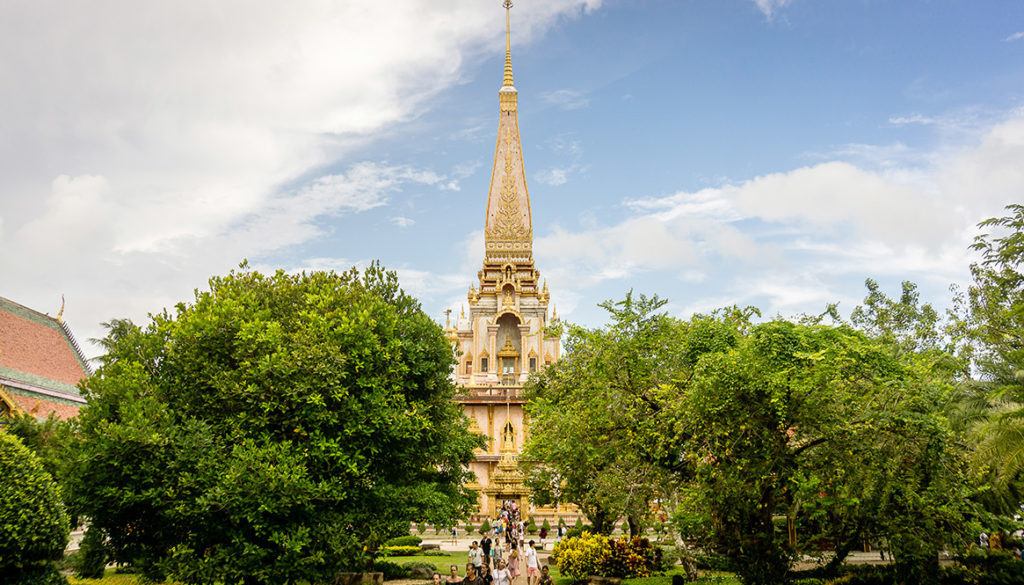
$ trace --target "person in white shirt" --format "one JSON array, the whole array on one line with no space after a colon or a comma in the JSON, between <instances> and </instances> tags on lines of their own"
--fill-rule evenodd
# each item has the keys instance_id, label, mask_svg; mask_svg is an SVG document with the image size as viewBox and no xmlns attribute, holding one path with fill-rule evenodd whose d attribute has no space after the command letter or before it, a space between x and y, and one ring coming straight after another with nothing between
<instances>
[{"instance_id":1,"label":"person in white shirt","mask_svg":"<svg viewBox=\"0 0 1024 585\"><path fill-rule=\"evenodd\" d=\"M492 573L492 585L511 585L511 576L504 560L499 560L497 563L497 567Z\"/></svg>"},{"instance_id":2,"label":"person in white shirt","mask_svg":"<svg viewBox=\"0 0 1024 585\"><path fill-rule=\"evenodd\" d=\"M483 561L483 557L482 552L478 545L477 541L473 541L470 550L468 554L468 561L473 564L477 571L479 571Z\"/></svg>"},{"instance_id":3,"label":"person in white shirt","mask_svg":"<svg viewBox=\"0 0 1024 585\"><path fill-rule=\"evenodd\" d=\"M535 548L535 542L531 539L526 547L525 545L525 554L527 570L527 585L536 585L540 576L537 555Z\"/></svg>"}]
</instances>

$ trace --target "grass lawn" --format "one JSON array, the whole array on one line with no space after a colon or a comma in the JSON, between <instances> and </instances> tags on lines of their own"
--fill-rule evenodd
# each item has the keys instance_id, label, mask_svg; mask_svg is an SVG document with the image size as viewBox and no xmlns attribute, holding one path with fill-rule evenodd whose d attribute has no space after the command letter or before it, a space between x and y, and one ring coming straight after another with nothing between
<instances>
[{"instance_id":1,"label":"grass lawn","mask_svg":"<svg viewBox=\"0 0 1024 585\"><path fill-rule=\"evenodd\" d=\"M141 576L136 574L116 574L113 569L107 569L102 579L79 579L72 575L68 576L68 580L71 585L142 585ZM170 581L166 585L172 585Z\"/></svg>"}]
</instances>

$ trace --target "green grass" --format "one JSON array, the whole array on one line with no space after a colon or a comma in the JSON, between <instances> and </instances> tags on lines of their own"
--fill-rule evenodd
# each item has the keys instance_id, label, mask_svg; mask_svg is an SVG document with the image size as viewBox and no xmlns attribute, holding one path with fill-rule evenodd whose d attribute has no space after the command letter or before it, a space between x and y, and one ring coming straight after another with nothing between
<instances>
[{"instance_id":1,"label":"green grass","mask_svg":"<svg viewBox=\"0 0 1024 585\"><path fill-rule=\"evenodd\" d=\"M386 560L401 565L407 562L422 562L433 564L436 570L443 575L448 575L450 565L456 565L459 567L458 571L460 575L464 574L466 565L468 561L468 551L460 551L458 552L450 552L444 556L430 556L422 555L398 556L388 557L381 560Z\"/></svg>"},{"instance_id":2,"label":"green grass","mask_svg":"<svg viewBox=\"0 0 1024 585\"><path fill-rule=\"evenodd\" d=\"M136 574L116 574L113 569L107 569L103 578L99 579L80 579L74 576L68 576L68 580L71 585L142 585L141 576ZM169 580L165 585L173 585Z\"/></svg>"}]
</instances>

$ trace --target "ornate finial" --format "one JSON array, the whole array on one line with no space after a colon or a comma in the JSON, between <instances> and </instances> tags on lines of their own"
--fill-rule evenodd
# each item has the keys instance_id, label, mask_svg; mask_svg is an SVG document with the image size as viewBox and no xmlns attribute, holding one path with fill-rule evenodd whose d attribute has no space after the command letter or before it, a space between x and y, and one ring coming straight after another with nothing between
<instances>
[{"instance_id":1,"label":"ornate finial","mask_svg":"<svg viewBox=\"0 0 1024 585\"><path fill-rule=\"evenodd\" d=\"M461 313L460 318L465 318L465 314L464 305L461 305L460 307Z\"/></svg>"},{"instance_id":2,"label":"ornate finial","mask_svg":"<svg viewBox=\"0 0 1024 585\"><path fill-rule=\"evenodd\" d=\"M62 317L63 311L65 307L65 301L63 293L62 295L62 303L56 319L59 323L63 323Z\"/></svg>"},{"instance_id":3,"label":"ornate finial","mask_svg":"<svg viewBox=\"0 0 1024 585\"><path fill-rule=\"evenodd\" d=\"M506 52L503 83L503 87L513 87L513 78L511 62L510 41L510 9L513 5L512 0L504 0L503 5L506 9Z\"/></svg>"},{"instance_id":4,"label":"ornate finial","mask_svg":"<svg viewBox=\"0 0 1024 585\"><path fill-rule=\"evenodd\" d=\"M446 330L451 328L450 319L450 315L452 311L449 307L444 311L446 315L446 324L445 328Z\"/></svg>"}]
</instances>

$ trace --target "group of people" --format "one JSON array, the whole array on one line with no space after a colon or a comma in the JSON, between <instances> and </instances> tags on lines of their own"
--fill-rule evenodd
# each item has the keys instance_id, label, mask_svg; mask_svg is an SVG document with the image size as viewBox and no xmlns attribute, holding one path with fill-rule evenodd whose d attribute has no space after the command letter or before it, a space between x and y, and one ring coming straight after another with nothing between
<instances>
[{"instance_id":1,"label":"group of people","mask_svg":"<svg viewBox=\"0 0 1024 585\"><path fill-rule=\"evenodd\" d=\"M468 552L465 576L459 576L457 564L450 567L450 574L445 580L446 585L516 585L517 579L522 573L522 568L525 564L526 585L553 585L547 567L540 568L534 541L517 544L515 540L507 537L503 546L498 542L492 541L488 532L480 542L473 541ZM440 583L441 575L437 572L434 576L435 585Z\"/></svg>"},{"instance_id":2,"label":"group of people","mask_svg":"<svg viewBox=\"0 0 1024 585\"><path fill-rule=\"evenodd\" d=\"M465 576L458 575L458 565L451 565L449 574L442 582L442 575L436 571L433 575L433 585L513 585L515 581L509 569L503 561L499 561L497 566L492 572L486 564L478 567L471 562L466 564ZM550 576L548 567L545 565L539 572L537 579L537 585L554 585Z\"/></svg>"}]
</instances>

